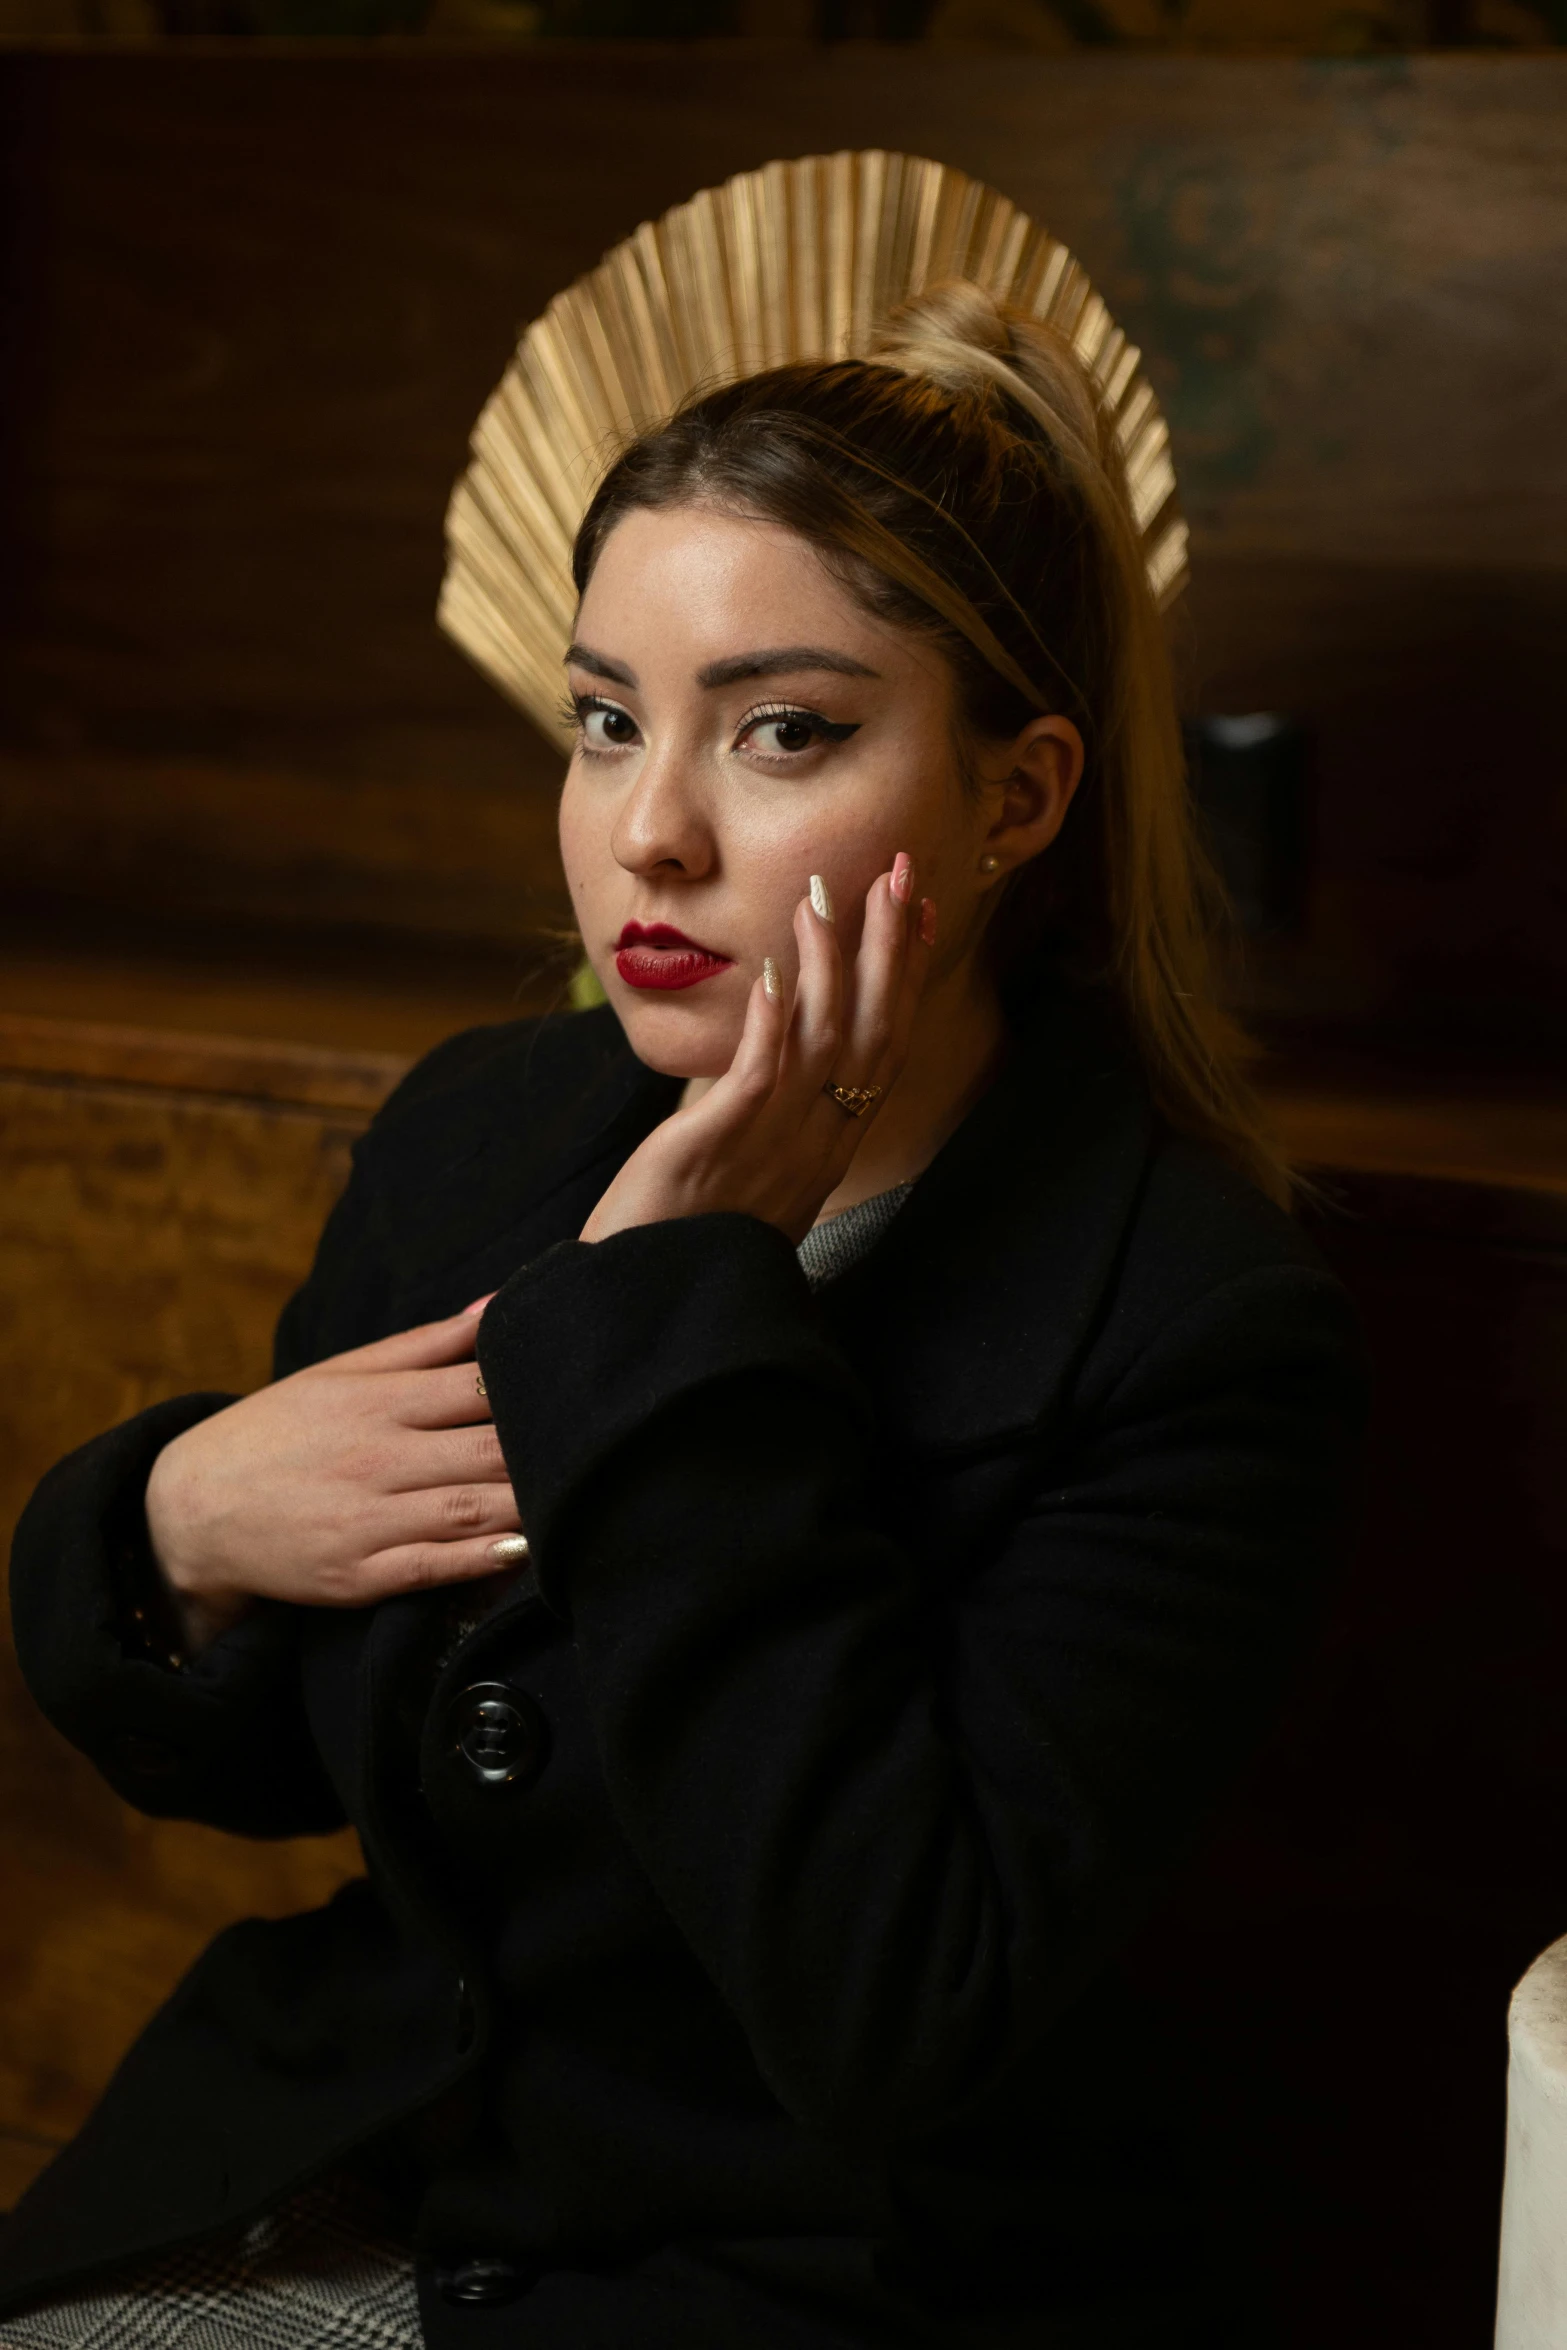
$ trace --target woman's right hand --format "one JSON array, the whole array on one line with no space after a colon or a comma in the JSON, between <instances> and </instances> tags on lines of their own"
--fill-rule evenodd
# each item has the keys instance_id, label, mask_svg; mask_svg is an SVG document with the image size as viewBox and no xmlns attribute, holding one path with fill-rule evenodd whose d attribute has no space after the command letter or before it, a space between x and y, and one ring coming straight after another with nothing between
<instances>
[{"instance_id":1,"label":"woman's right hand","mask_svg":"<svg viewBox=\"0 0 1567 2350\"><path fill-rule=\"evenodd\" d=\"M195 1653L266 1598L307 1606L363 1607L393 1595L495 1574L500 1567L488 1548L500 1536L519 1532L518 1512L487 1403L479 1393L474 1356L481 1302L460 1315L324 1360L242 1399L173 1439L154 1462L145 1504L154 1557L178 1609L188 1652Z\"/></svg>"}]
</instances>

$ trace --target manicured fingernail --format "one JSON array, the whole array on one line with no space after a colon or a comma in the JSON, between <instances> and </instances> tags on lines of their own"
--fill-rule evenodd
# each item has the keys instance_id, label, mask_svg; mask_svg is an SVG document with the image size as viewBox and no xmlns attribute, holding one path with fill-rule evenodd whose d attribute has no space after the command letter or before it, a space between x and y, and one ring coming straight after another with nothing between
<instances>
[{"instance_id":1,"label":"manicured fingernail","mask_svg":"<svg viewBox=\"0 0 1567 2350\"><path fill-rule=\"evenodd\" d=\"M462 1310L463 1316L475 1316L481 1314L496 1293L488 1293L472 1302Z\"/></svg>"},{"instance_id":2,"label":"manicured fingernail","mask_svg":"<svg viewBox=\"0 0 1567 2350\"><path fill-rule=\"evenodd\" d=\"M934 945L936 936L936 908L933 900L926 898L921 901L919 924L919 935L922 942L928 947Z\"/></svg>"},{"instance_id":3,"label":"manicured fingernail","mask_svg":"<svg viewBox=\"0 0 1567 2350\"><path fill-rule=\"evenodd\" d=\"M809 888L810 900L813 910L821 921L831 924L834 920L832 900L825 880L820 875L814 874L810 876Z\"/></svg>"},{"instance_id":4,"label":"manicured fingernail","mask_svg":"<svg viewBox=\"0 0 1567 2350\"><path fill-rule=\"evenodd\" d=\"M487 1555L502 1565L521 1564L531 1557L530 1544L526 1536L519 1533L503 1536L488 1545Z\"/></svg>"},{"instance_id":5,"label":"manicured fingernail","mask_svg":"<svg viewBox=\"0 0 1567 2350\"><path fill-rule=\"evenodd\" d=\"M890 894L895 902L906 905L909 899L912 882L913 868L912 861L905 852L897 852L890 876Z\"/></svg>"},{"instance_id":6,"label":"manicured fingernail","mask_svg":"<svg viewBox=\"0 0 1567 2350\"><path fill-rule=\"evenodd\" d=\"M769 956L764 958L762 975L765 995L768 1000L774 1002L778 1001L781 995L781 985L777 962Z\"/></svg>"}]
</instances>

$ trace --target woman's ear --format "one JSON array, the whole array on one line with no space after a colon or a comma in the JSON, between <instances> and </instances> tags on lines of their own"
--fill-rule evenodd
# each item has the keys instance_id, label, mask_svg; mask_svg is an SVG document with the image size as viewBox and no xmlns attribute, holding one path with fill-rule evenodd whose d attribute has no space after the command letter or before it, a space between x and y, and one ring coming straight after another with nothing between
<instances>
[{"instance_id":1,"label":"woman's ear","mask_svg":"<svg viewBox=\"0 0 1567 2350\"><path fill-rule=\"evenodd\" d=\"M980 868L986 883L997 883L1050 846L1059 833L1082 775L1085 755L1081 732L1068 718L1052 715L1033 719L989 768L987 799L996 812L983 840Z\"/></svg>"}]
</instances>

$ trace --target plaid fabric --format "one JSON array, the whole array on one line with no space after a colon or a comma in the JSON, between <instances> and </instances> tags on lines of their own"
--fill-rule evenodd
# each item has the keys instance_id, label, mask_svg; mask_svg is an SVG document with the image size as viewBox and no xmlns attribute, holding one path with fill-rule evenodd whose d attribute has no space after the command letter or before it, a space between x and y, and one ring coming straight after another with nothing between
<instances>
[{"instance_id":1,"label":"plaid fabric","mask_svg":"<svg viewBox=\"0 0 1567 2350\"><path fill-rule=\"evenodd\" d=\"M408 2252L390 2239L379 2211L364 2191L347 2182L333 2182L307 2191L238 2232L162 2255L91 2292L0 2320L0 2350L423 2350L413 2269Z\"/></svg>"}]
</instances>

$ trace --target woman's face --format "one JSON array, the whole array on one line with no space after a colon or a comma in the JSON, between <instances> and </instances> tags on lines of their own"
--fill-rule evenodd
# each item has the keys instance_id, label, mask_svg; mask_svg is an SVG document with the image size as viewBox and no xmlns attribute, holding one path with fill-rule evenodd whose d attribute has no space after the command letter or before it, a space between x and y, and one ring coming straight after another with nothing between
<instances>
[{"instance_id":1,"label":"woman's face","mask_svg":"<svg viewBox=\"0 0 1567 2350\"><path fill-rule=\"evenodd\" d=\"M671 1076L720 1075L733 1056L751 986L770 955L790 982L795 965L791 918L814 873L830 890L846 967L852 966L868 887L902 849L915 860L915 893L935 900L940 924L935 981L963 965L980 931L979 857L991 812L964 787L952 741L952 673L936 649L862 611L793 532L700 505L630 513L607 539L581 605L568 675L581 730L562 796L560 834L565 871L588 956L641 1061Z\"/></svg>"}]
</instances>

